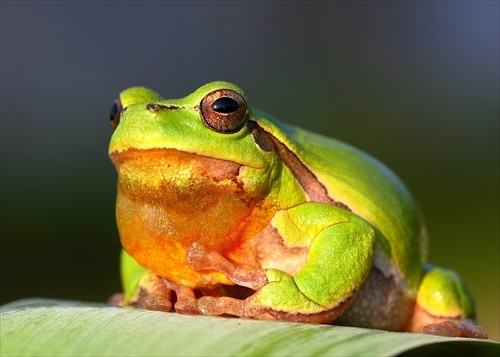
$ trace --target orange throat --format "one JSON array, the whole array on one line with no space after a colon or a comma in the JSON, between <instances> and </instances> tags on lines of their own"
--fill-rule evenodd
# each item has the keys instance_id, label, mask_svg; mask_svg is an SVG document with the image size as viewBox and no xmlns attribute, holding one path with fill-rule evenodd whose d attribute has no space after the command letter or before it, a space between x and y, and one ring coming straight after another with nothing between
<instances>
[{"instance_id":1,"label":"orange throat","mask_svg":"<svg viewBox=\"0 0 500 357\"><path fill-rule=\"evenodd\" d=\"M205 157L172 149L159 149L141 150L131 149L124 152L113 153L111 157L118 171L118 190L116 211L118 227L122 244L126 251L140 264L153 272L174 282L194 288L210 288L222 284L232 284L222 273L211 271L197 272L188 266L186 260L186 249L195 242L200 244L208 250L217 252L228 258L247 263L250 258L240 249L243 243L264 228L272 217L272 209L265 208L264 200L267 193L257 189L245 187L239 176L242 165L227 161Z\"/></svg>"}]
</instances>

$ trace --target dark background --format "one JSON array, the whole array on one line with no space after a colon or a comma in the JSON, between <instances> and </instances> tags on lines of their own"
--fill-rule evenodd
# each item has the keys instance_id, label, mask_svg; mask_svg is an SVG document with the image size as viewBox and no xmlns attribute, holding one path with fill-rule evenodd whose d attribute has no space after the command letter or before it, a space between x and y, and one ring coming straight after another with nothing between
<instances>
[{"instance_id":1,"label":"dark background","mask_svg":"<svg viewBox=\"0 0 500 357\"><path fill-rule=\"evenodd\" d=\"M499 339L499 5L498 1L278 2L28 2L1 1L1 303L32 296L101 301L120 289L118 267L119 242L114 221L115 171L106 154L111 131L108 112L119 91L131 85L147 85L169 98L182 97L210 80L229 80L243 88L254 105L285 121L344 140L378 157L398 173L418 199L427 219L431 240L430 261L458 269L476 294L480 321L494 338Z\"/></svg>"}]
</instances>

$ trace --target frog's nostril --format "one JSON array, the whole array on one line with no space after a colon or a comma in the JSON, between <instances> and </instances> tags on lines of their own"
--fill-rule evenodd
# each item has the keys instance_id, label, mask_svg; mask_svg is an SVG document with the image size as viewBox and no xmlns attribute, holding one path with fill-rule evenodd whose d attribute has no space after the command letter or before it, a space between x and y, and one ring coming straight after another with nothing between
<instances>
[{"instance_id":1,"label":"frog's nostril","mask_svg":"<svg viewBox=\"0 0 500 357\"><path fill-rule=\"evenodd\" d=\"M159 105L154 103L149 103L148 105L147 103L146 110L147 110L151 112L159 112L162 108L163 107Z\"/></svg>"}]
</instances>

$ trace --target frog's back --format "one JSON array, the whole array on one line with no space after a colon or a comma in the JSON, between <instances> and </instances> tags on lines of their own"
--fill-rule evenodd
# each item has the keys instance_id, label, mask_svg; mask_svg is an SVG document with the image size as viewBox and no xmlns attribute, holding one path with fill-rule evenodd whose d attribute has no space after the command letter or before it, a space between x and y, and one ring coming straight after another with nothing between
<instances>
[{"instance_id":1,"label":"frog's back","mask_svg":"<svg viewBox=\"0 0 500 357\"><path fill-rule=\"evenodd\" d=\"M408 281L410 286L417 287L420 278L422 262L425 260L427 239L423 220L415 202L408 190L398 177L381 162L362 151L342 142L278 122L273 119L273 124L279 127L285 135L276 139L285 142L312 172L325 187L331 199L346 206L354 213L372 224L381 234L380 245L391 257Z\"/></svg>"}]
</instances>

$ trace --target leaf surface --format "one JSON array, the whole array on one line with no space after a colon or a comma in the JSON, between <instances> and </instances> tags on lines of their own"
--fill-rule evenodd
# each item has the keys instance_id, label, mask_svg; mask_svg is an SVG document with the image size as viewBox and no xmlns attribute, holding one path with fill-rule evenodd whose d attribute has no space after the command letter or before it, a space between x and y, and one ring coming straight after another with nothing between
<instances>
[{"instance_id":1,"label":"leaf surface","mask_svg":"<svg viewBox=\"0 0 500 357\"><path fill-rule=\"evenodd\" d=\"M369 329L307 324L289 323L232 318L183 315L78 302L40 299L27 299L1 306L0 335L0 355L5 356L240 356L402 356L456 353L467 353L484 356L499 356L500 344L494 341L448 338L408 333L395 333Z\"/></svg>"}]
</instances>

